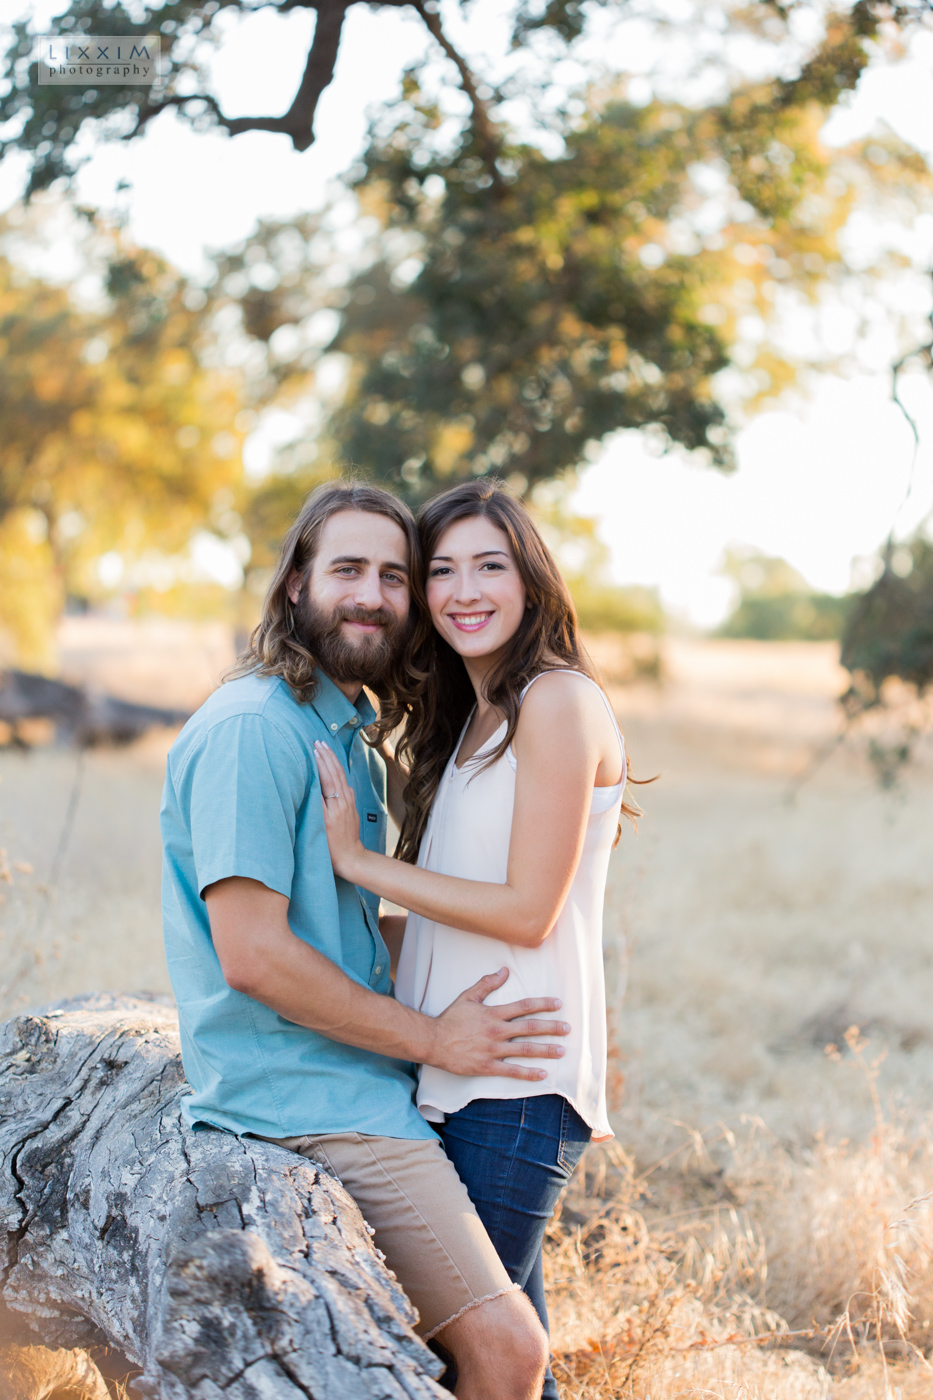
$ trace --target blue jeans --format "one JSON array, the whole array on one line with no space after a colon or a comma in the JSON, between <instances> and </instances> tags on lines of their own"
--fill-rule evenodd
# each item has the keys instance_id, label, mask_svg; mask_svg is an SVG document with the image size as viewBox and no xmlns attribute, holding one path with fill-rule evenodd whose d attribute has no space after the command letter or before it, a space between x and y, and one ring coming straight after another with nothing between
<instances>
[{"instance_id":1,"label":"blue jeans","mask_svg":"<svg viewBox=\"0 0 933 1400\"><path fill-rule=\"evenodd\" d=\"M543 1237L560 1192L586 1149L592 1130L561 1095L542 1095L511 1099L477 1099L453 1114L438 1129L448 1156L454 1164L511 1279L525 1290L546 1330L548 1325L543 1278ZM544 1383L542 1400L558 1400L558 1390L549 1366Z\"/></svg>"}]
</instances>

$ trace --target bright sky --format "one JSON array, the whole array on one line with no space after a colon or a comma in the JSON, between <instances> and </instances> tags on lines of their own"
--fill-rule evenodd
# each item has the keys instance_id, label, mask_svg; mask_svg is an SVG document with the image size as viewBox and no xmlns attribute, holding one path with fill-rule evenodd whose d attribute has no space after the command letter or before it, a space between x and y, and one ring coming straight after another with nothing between
<instances>
[{"instance_id":1,"label":"bright sky","mask_svg":"<svg viewBox=\"0 0 933 1400\"><path fill-rule=\"evenodd\" d=\"M821 374L793 403L754 418L738 436L738 472L726 478L675 453L658 460L635 433L620 434L580 473L576 508L599 519L618 581L657 586L669 608L700 626L718 622L730 608L731 588L717 572L725 547L742 544L785 557L817 588L842 592L852 583L854 562L873 553L894 525L903 535L933 508L933 388L922 374L907 377L902 394L921 427L922 446L912 473L913 441L904 418L892 403L884 356L853 379ZM158 118L138 142L102 146L93 151L76 184L80 201L125 212L133 235L194 274L203 266L203 251L237 242L263 217L283 217L325 204L337 176L350 165L365 141L366 113L396 96L401 72L429 47L421 22L406 10L374 11L355 5L348 14L337 75L318 107L316 144L299 156L284 137L251 133L230 140L216 133L196 134L171 113ZM214 89L229 114L280 112L287 106L301 76L314 14L297 10L284 18L264 12L229 25L227 37L211 59ZM933 155L933 36L926 35L896 68L868 70L852 103L834 116L824 134L837 145L867 134L882 120L927 155ZM501 0L480 0L467 23L453 3L444 5L445 20L474 56L481 47L493 56L501 74L505 41ZM593 53L619 71L646 73L657 60L656 40L638 23L593 35ZM0 167L0 209L10 206L22 189L23 165L14 158ZM933 226L922 225L913 243L915 257L933 264ZM29 7L36 25L46 27L63 6L50 0ZM562 64L561 80L574 84L585 73L586 51L575 64ZM21 0L0 0L0 24L23 14Z\"/></svg>"}]
</instances>

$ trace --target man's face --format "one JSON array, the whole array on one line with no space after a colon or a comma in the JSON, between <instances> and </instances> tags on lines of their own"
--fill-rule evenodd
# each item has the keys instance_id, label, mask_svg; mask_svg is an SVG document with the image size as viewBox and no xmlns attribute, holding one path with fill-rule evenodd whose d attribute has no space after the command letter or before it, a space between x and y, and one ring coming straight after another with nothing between
<instances>
[{"instance_id":1,"label":"man's face","mask_svg":"<svg viewBox=\"0 0 933 1400\"><path fill-rule=\"evenodd\" d=\"M289 596L296 607L296 620L301 640L326 674L339 684L379 684L397 655L407 633L410 600L408 543L402 528L384 515L350 509L331 515L322 528L311 570L304 589L299 572L292 573L287 584Z\"/></svg>"}]
</instances>

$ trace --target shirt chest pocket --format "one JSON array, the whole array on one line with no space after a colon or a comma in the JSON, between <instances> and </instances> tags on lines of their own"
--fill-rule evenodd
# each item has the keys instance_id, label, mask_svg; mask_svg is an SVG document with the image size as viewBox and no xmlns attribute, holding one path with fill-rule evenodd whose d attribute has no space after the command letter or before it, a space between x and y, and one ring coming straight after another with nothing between
<instances>
[{"instance_id":1,"label":"shirt chest pocket","mask_svg":"<svg viewBox=\"0 0 933 1400\"><path fill-rule=\"evenodd\" d=\"M380 808L366 807L362 810L360 835L363 844L367 849L381 853L385 853L386 831L387 823L385 811Z\"/></svg>"}]
</instances>

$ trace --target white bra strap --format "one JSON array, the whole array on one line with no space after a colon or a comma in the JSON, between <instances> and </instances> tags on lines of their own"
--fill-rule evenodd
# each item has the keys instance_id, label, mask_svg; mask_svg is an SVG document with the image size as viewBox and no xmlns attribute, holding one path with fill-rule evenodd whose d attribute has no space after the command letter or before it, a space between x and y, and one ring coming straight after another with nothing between
<instances>
[{"instance_id":1,"label":"white bra strap","mask_svg":"<svg viewBox=\"0 0 933 1400\"><path fill-rule=\"evenodd\" d=\"M540 672L529 681L522 691L519 702L521 704L530 688L541 676L554 673L570 674L580 677L596 689L604 703L618 738L622 762L622 774L621 783L623 787L627 780L627 760L624 739L608 698L601 686L585 673L568 668L553 668L553 670Z\"/></svg>"}]
</instances>

